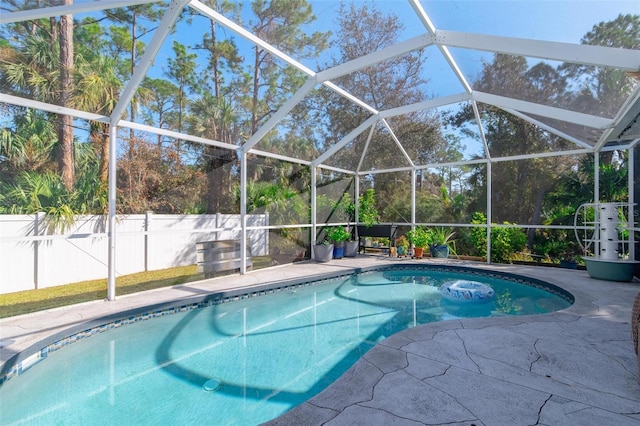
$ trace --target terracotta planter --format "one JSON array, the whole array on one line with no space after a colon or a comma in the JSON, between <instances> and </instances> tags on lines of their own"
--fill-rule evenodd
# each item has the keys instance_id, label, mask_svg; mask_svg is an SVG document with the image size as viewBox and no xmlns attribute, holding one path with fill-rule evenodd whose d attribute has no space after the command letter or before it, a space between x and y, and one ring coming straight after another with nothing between
<instances>
[{"instance_id":1,"label":"terracotta planter","mask_svg":"<svg viewBox=\"0 0 640 426\"><path fill-rule=\"evenodd\" d=\"M422 259L423 257L424 248L414 248L414 254L413 258L415 258Z\"/></svg>"}]
</instances>

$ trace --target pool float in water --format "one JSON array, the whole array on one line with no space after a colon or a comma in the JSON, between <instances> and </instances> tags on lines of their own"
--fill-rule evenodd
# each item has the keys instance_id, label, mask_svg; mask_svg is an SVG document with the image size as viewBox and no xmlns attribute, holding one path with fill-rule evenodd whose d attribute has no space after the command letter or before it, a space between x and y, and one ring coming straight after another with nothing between
<instances>
[{"instance_id":1,"label":"pool float in water","mask_svg":"<svg viewBox=\"0 0 640 426\"><path fill-rule=\"evenodd\" d=\"M454 280L441 285L439 290L443 296L450 301L459 302L484 303L493 300L496 292L489 286L479 282L463 280Z\"/></svg>"}]
</instances>

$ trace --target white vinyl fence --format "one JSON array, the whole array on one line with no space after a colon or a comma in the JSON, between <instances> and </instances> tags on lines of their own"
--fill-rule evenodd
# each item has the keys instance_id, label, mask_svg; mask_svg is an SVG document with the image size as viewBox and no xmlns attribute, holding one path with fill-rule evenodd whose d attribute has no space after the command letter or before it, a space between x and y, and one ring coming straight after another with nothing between
<instances>
[{"instance_id":1,"label":"white vinyl fence","mask_svg":"<svg viewBox=\"0 0 640 426\"><path fill-rule=\"evenodd\" d=\"M77 216L74 225L62 234L48 231L44 214L33 215L0 215L0 294L49 287L87 280L106 278L108 273L108 237L106 232L107 216ZM164 215L148 213L141 215L124 215L118 217L116 228L116 252L115 267L117 276L196 263L196 242L240 238L241 216L237 215L211 214L207 215ZM268 230L247 230L252 256L268 255ZM247 215L247 227L268 226L268 214L258 215Z\"/></svg>"}]
</instances>

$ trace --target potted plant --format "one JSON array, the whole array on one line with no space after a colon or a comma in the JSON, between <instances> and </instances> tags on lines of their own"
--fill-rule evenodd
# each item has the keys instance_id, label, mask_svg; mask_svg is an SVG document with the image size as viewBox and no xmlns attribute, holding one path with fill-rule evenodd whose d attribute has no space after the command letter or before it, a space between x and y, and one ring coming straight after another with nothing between
<instances>
[{"instance_id":1,"label":"potted plant","mask_svg":"<svg viewBox=\"0 0 640 426\"><path fill-rule=\"evenodd\" d=\"M431 240L429 246L430 252L432 257L437 258L448 258L451 249L450 245L453 237L456 233L450 228L441 227L438 227L430 229Z\"/></svg>"},{"instance_id":2,"label":"potted plant","mask_svg":"<svg viewBox=\"0 0 640 426\"><path fill-rule=\"evenodd\" d=\"M350 237L350 233L342 226L335 226L327 229L326 232L327 238L332 242L334 246L333 251L333 258L337 259L341 259L344 255L344 251L345 241Z\"/></svg>"},{"instance_id":3,"label":"potted plant","mask_svg":"<svg viewBox=\"0 0 640 426\"><path fill-rule=\"evenodd\" d=\"M408 231L406 234L407 239L414 247L414 258L422 258L424 249L428 244L430 240L430 236L428 231L422 227L417 227Z\"/></svg>"},{"instance_id":4,"label":"potted plant","mask_svg":"<svg viewBox=\"0 0 640 426\"><path fill-rule=\"evenodd\" d=\"M358 244L359 244L358 240L353 238L353 236L351 232L347 232L349 233L349 237L347 239L344 244L344 256L347 257L355 257L358 253Z\"/></svg>"},{"instance_id":5,"label":"potted plant","mask_svg":"<svg viewBox=\"0 0 640 426\"><path fill-rule=\"evenodd\" d=\"M362 227L369 228L380 221L378 220L379 214L376 207L375 190L372 188L368 188L363 195L358 196L358 215L356 218L356 207L355 203L352 203L348 206L347 211L351 219L352 220L356 221L357 225L355 229L355 239L359 241L359 231ZM371 246L371 241L365 241L365 246Z\"/></svg>"},{"instance_id":6,"label":"potted plant","mask_svg":"<svg viewBox=\"0 0 640 426\"><path fill-rule=\"evenodd\" d=\"M329 262L333 257L333 251L334 247L332 243L328 240L324 240L314 246L313 255L314 260L318 262Z\"/></svg>"},{"instance_id":7,"label":"potted plant","mask_svg":"<svg viewBox=\"0 0 640 426\"><path fill-rule=\"evenodd\" d=\"M321 262L329 262L333 257L333 252L334 246L329 239L327 235L327 229L325 229L325 235L323 239L313 246L312 256L314 261Z\"/></svg>"},{"instance_id":8,"label":"potted plant","mask_svg":"<svg viewBox=\"0 0 640 426\"><path fill-rule=\"evenodd\" d=\"M396 239L397 254L399 258L407 255L409 246L409 242L406 237L403 235Z\"/></svg>"}]
</instances>

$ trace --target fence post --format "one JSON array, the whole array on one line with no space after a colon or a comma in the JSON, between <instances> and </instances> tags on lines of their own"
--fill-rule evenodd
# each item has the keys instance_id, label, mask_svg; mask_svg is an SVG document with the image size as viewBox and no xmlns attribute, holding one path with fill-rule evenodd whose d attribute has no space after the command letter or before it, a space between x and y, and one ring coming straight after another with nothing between
<instances>
[{"instance_id":1,"label":"fence post","mask_svg":"<svg viewBox=\"0 0 640 426\"><path fill-rule=\"evenodd\" d=\"M218 229L221 225L221 214L218 212L215 217L215 228ZM214 240L220 240L221 238L220 239L221 232L219 231L215 231L215 236Z\"/></svg>"},{"instance_id":2,"label":"fence post","mask_svg":"<svg viewBox=\"0 0 640 426\"><path fill-rule=\"evenodd\" d=\"M34 268L33 272L34 284L34 289L39 289L39 250L40 240L36 239L33 243L34 251ZM34 220L33 233L35 237L40 236L40 229L44 223L46 215L44 212L39 212L35 214Z\"/></svg>"},{"instance_id":3,"label":"fence post","mask_svg":"<svg viewBox=\"0 0 640 426\"><path fill-rule=\"evenodd\" d=\"M153 211L145 211L144 232L144 270L145 272L149 271L149 237L148 232L150 229L151 220L152 220Z\"/></svg>"}]
</instances>

